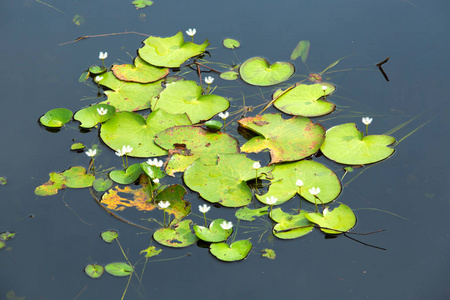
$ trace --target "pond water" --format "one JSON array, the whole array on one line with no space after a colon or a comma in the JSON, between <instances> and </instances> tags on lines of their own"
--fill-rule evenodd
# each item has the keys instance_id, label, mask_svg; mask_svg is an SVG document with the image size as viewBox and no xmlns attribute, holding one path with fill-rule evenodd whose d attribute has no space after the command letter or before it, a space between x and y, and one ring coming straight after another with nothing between
<instances>
[{"instance_id":1,"label":"pond water","mask_svg":"<svg viewBox=\"0 0 450 300\"><path fill-rule=\"evenodd\" d=\"M0 113L3 146L0 161L0 176L7 176L8 184L0 187L0 231L13 231L17 234L0 253L0 299L120 299L127 285L127 279L105 275L95 281L85 275L82 268L89 263L105 264L125 260L118 246L106 244L98 235L111 228L119 232L121 244L132 263L138 262L140 270L144 261L139 253L151 244L163 249L162 254L149 260L141 283L133 277L124 299L161 299L165 298L248 299L300 298L311 299L450 299L450 200L447 151L450 144L448 117L450 106L445 89L448 83L449 18L450 2L443 0L394 0L372 1L351 0L295 1L155 1L152 6L137 11L130 1L22 1L2 1L0 35L2 42L1 75L4 91ZM238 62L233 52L222 47L222 40L227 37L238 39L242 46L235 51L241 62L253 56L264 56L272 62L289 60L291 52L300 40L310 40L311 46L307 62L311 72L319 72L338 59L344 57L326 79L338 87L333 100L338 106L337 113L317 119L327 127L346 122L360 123L361 116L373 116L370 133L382 134L407 121L413 121L392 134L398 141L412 133L397 146L394 156L361 172L348 173L343 182L345 188L338 199L351 207L359 218L354 232L386 231L356 238L366 243L388 249L382 250L362 245L342 236L329 240L318 230L302 238L288 241L260 235L268 228L267 223L243 224L239 231L243 238L252 237L254 248L244 261L232 263L219 262L203 248L194 245L184 249L169 249L151 241L151 233L124 223L108 215L93 199L87 189L64 190L53 196L37 197L33 190L48 180L48 173L64 170L74 165L88 166L87 156L68 151L74 140L90 145L98 143L97 130L81 133L75 121L55 133L46 131L36 120L52 108L65 107L74 111L96 101L97 88L92 84L78 83L78 77L90 65L98 62L98 51L108 51L107 63L130 63L145 36L135 34L126 34L85 39L79 42L60 45L82 36L126 32L135 32L164 37L196 27L195 42L210 40L211 60L225 63ZM121 216L148 226L144 218L162 218L162 214L151 215L129 209ZM236 84L216 78L219 95L242 99L226 87ZM235 213L227 208L214 209L208 217L214 219ZM386 81L375 65L387 57L391 59L382 67L391 81ZM276 260L260 257L263 248L275 249ZM296 74L310 74L305 65L296 59ZM260 105L263 101L257 96L249 98L247 105ZM241 85L246 94L259 93L259 89ZM120 168L120 162L103 146L105 154ZM83 16L85 22L78 26L72 21L75 15ZM194 209L201 202L190 192ZM322 160L337 172L341 166ZM259 231L244 235L254 229L244 226L257 226Z\"/></svg>"}]
</instances>

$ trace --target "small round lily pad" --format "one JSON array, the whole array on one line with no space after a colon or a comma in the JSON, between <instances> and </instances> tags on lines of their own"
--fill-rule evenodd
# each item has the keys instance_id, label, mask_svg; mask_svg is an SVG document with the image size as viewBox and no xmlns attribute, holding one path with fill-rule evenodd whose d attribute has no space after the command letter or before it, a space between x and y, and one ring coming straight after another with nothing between
<instances>
[{"instance_id":1,"label":"small round lily pad","mask_svg":"<svg viewBox=\"0 0 450 300\"><path fill-rule=\"evenodd\" d=\"M116 263L111 263L105 266L105 271L114 276L120 277L127 276L131 275L133 272L133 268L129 265L126 263L118 262L114 262Z\"/></svg>"},{"instance_id":2,"label":"small round lily pad","mask_svg":"<svg viewBox=\"0 0 450 300\"><path fill-rule=\"evenodd\" d=\"M234 49L239 47L240 46L240 42L234 39L228 38L224 39L223 42L224 47L225 47L229 49Z\"/></svg>"},{"instance_id":3,"label":"small round lily pad","mask_svg":"<svg viewBox=\"0 0 450 300\"><path fill-rule=\"evenodd\" d=\"M259 57L254 57L245 61L241 66L239 70L242 80L249 84L259 86L271 86L285 81L291 77L295 73L295 68L293 64L288 62L278 62L271 64L265 58Z\"/></svg>"},{"instance_id":4,"label":"small round lily pad","mask_svg":"<svg viewBox=\"0 0 450 300\"><path fill-rule=\"evenodd\" d=\"M44 126L56 128L61 127L72 119L73 113L69 109L63 108L57 108L49 111L43 115L40 119L40 121Z\"/></svg>"},{"instance_id":5,"label":"small round lily pad","mask_svg":"<svg viewBox=\"0 0 450 300\"><path fill-rule=\"evenodd\" d=\"M88 276L95 279L101 277L104 271L104 267L100 265L94 264L89 264L85 267L84 271Z\"/></svg>"},{"instance_id":6,"label":"small round lily pad","mask_svg":"<svg viewBox=\"0 0 450 300\"><path fill-rule=\"evenodd\" d=\"M230 245L223 243L214 243L210 245L210 251L213 256L220 260L229 262L238 261L244 259L248 254L252 247L252 243L248 240L241 240L235 242Z\"/></svg>"}]
</instances>

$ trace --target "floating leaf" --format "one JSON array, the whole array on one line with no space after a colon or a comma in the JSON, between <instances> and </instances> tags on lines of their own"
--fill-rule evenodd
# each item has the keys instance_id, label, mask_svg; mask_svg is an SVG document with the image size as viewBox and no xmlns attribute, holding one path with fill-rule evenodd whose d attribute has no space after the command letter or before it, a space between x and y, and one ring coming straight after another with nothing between
<instances>
[{"instance_id":1,"label":"floating leaf","mask_svg":"<svg viewBox=\"0 0 450 300\"><path fill-rule=\"evenodd\" d=\"M168 84L164 90L160 94L159 99L156 98L152 100L152 109L155 110L159 108L173 114L179 114L186 113L193 124L195 124L203 120L208 120L218 113L227 110L230 104L228 100L219 96L211 94L203 95L202 87L193 81L182 80Z\"/></svg>"},{"instance_id":2,"label":"floating leaf","mask_svg":"<svg viewBox=\"0 0 450 300\"><path fill-rule=\"evenodd\" d=\"M86 72L83 72L80 76L78 81L81 83L85 82L89 77L90 76L90 72L88 71L84 71Z\"/></svg>"},{"instance_id":3,"label":"floating leaf","mask_svg":"<svg viewBox=\"0 0 450 300\"><path fill-rule=\"evenodd\" d=\"M156 67L147 63L138 56L134 59L134 65L127 64L119 65L113 65L111 69L114 74L117 78L121 80L142 83L147 83L154 82L163 78L169 74L169 68L164 68Z\"/></svg>"},{"instance_id":4,"label":"floating leaf","mask_svg":"<svg viewBox=\"0 0 450 300\"><path fill-rule=\"evenodd\" d=\"M166 155L167 151L162 149L154 143L155 134L163 130L174 126L183 125L190 125L191 123L185 114L177 115L170 114L162 110L158 109L150 114L146 120L141 116L135 113L127 112L116 113L116 115L103 124L101 128L100 135L105 144L114 150L121 149L125 145L130 145L133 149L132 153L128 156L137 157L150 157Z\"/></svg>"},{"instance_id":5,"label":"floating leaf","mask_svg":"<svg viewBox=\"0 0 450 300\"><path fill-rule=\"evenodd\" d=\"M141 251L140 254L146 253L145 256L146 258L150 258L154 256L159 255L162 251L162 249L158 249L157 251L156 247L152 246L148 247L148 248Z\"/></svg>"},{"instance_id":6,"label":"floating leaf","mask_svg":"<svg viewBox=\"0 0 450 300\"><path fill-rule=\"evenodd\" d=\"M259 57L254 57L245 61L241 66L239 70L240 74L242 80L249 84L253 85L262 86L271 86L285 81L293 75L295 71L293 64L286 62L277 62L271 65L265 58Z\"/></svg>"},{"instance_id":7,"label":"floating leaf","mask_svg":"<svg viewBox=\"0 0 450 300\"><path fill-rule=\"evenodd\" d=\"M339 195L341 191L341 186L340 181L334 172L325 166L317 162L308 160L276 165L272 173L273 177L268 192L264 195L255 195L262 203L267 204L266 197L274 197L278 198L276 205L282 204L301 192L302 197L312 203L315 203L316 199L308 190L314 187L322 189L318 198L324 203L328 203L336 199ZM302 180L303 185L300 189L296 184L296 180ZM321 203L317 201L319 205Z\"/></svg>"},{"instance_id":8,"label":"floating leaf","mask_svg":"<svg viewBox=\"0 0 450 300\"><path fill-rule=\"evenodd\" d=\"M73 113L69 110L65 108L57 108L49 111L44 114L40 119L40 121L44 126L56 128L61 127L72 119Z\"/></svg>"},{"instance_id":9,"label":"floating leaf","mask_svg":"<svg viewBox=\"0 0 450 300\"><path fill-rule=\"evenodd\" d=\"M229 207L238 207L248 205L251 201L253 196L251 191L246 182L256 178L256 173L253 167L254 161L248 158L243 154L219 154L216 163L212 163L210 159L200 158L187 168L184 174L184 181L189 188L200 193L201 197L212 203L219 203L224 206ZM272 171L273 167L265 167L258 170L258 178L261 174Z\"/></svg>"},{"instance_id":10,"label":"floating leaf","mask_svg":"<svg viewBox=\"0 0 450 300\"><path fill-rule=\"evenodd\" d=\"M271 219L278 223L273 227L273 234L277 237L281 239L293 239L307 234L312 231L314 227L312 223L310 223L306 217L306 212L302 210L299 214L293 215L283 212L281 208L273 209L270 215Z\"/></svg>"},{"instance_id":11,"label":"floating leaf","mask_svg":"<svg viewBox=\"0 0 450 300\"><path fill-rule=\"evenodd\" d=\"M255 217L259 217L268 214L268 208L269 207L265 206L257 209L250 209L246 207L239 209L235 214L236 218L241 219L239 220L251 221L255 220Z\"/></svg>"},{"instance_id":12,"label":"floating leaf","mask_svg":"<svg viewBox=\"0 0 450 300\"><path fill-rule=\"evenodd\" d=\"M147 162L145 162L140 164L142 169L152 180L155 179L159 179L164 177L165 175L165 173L158 167L154 165L151 165Z\"/></svg>"},{"instance_id":13,"label":"floating leaf","mask_svg":"<svg viewBox=\"0 0 450 300\"><path fill-rule=\"evenodd\" d=\"M322 153L328 158L339 163L351 165L357 165L374 163L387 158L393 154L395 150L387 146L394 144L395 138L385 135L372 135L364 136L364 134L357 129L356 124L352 123L348 123L332 127L327 130L325 140L321 148Z\"/></svg>"},{"instance_id":14,"label":"floating leaf","mask_svg":"<svg viewBox=\"0 0 450 300\"><path fill-rule=\"evenodd\" d=\"M199 45L189 42L184 42L184 38L181 31L174 36L165 38L155 37L152 36L143 41L144 46L138 50L140 57L151 65L162 67L177 68L183 63L190 58L202 54L210 43L206 40L203 44Z\"/></svg>"},{"instance_id":15,"label":"floating leaf","mask_svg":"<svg viewBox=\"0 0 450 300\"><path fill-rule=\"evenodd\" d=\"M86 148L84 144L82 143L75 143L71 145L71 150L74 151L80 151Z\"/></svg>"},{"instance_id":16,"label":"floating leaf","mask_svg":"<svg viewBox=\"0 0 450 300\"><path fill-rule=\"evenodd\" d=\"M223 40L223 44L226 48L230 49L234 49L239 47L240 46L240 42L234 39L228 38L227 38Z\"/></svg>"},{"instance_id":17,"label":"floating leaf","mask_svg":"<svg viewBox=\"0 0 450 300\"><path fill-rule=\"evenodd\" d=\"M323 214L319 213L307 213L305 216L309 221L318 225L321 227L321 231L328 234L340 234L348 231L354 227L356 223L356 217L350 208L344 204L341 203L339 206L331 211L328 211L328 206L323 212ZM336 230L329 230L334 229Z\"/></svg>"},{"instance_id":18,"label":"floating leaf","mask_svg":"<svg viewBox=\"0 0 450 300\"><path fill-rule=\"evenodd\" d=\"M220 260L229 262L242 260L247 256L252 247L252 243L248 240L242 240L234 242L230 245L223 243L214 243L210 245L210 251L213 256Z\"/></svg>"},{"instance_id":19,"label":"floating leaf","mask_svg":"<svg viewBox=\"0 0 450 300\"><path fill-rule=\"evenodd\" d=\"M116 78L112 72L107 72L102 75L103 79L98 83L110 89L104 92L107 96L107 100L100 103L103 104L108 104L114 106L117 111L137 111L150 108L152 98L157 96L163 89L161 84L163 80L145 84L132 82L122 81Z\"/></svg>"},{"instance_id":20,"label":"floating leaf","mask_svg":"<svg viewBox=\"0 0 450 300\"><path fill-rule=\"evenodd\" d=\"M7 180L6 177L2 177L4 176L0 177L0 185L6 185L7 184Z\"/></svg>"},{"instance_id":21,"label":"floating leaf","mask_svg":"<svg viewBox=\"0 0 450 300\"><path fill-rule=\"evenodd\" d=\"M215 120L210 120L204 123L204 124L208 129L213 131L213 132L222 130L223 124L223 123L219 121Z\"/></svg>"},{"instance_id":22,"label":"floating leaf","mask_svg":"<svg viewBox=\"0 0 450 300\"><path fill-rule=\"evenodd\" d=\"M109 230L101 233L101 237L105 242L110 243L117 238L118 238L118 234L117 232L113 230Z\"/></svg>"},{"instance_id":23,"label":"floating leaf","mask_svg":"<svg viewBox=\"0 0 450 300\"><path fill-rule=\"evenodd\" d=\"M136 9L139 9L144 8L148 6L151 6L153 3L153 1L147 0L135 0L131 3L134 5L135 5Z\"/></svg>"},{"instance_id":24,"label":"floating leaf","mask_svg":"<svg viewBox=\"0 0 450 300\"><path fill-rule=\"evenodd\" d=\"M79 26L85 23L85 21L84 17L78 14L76 14L75 16L74 14L73 20L72 20L75 25Z\"/></svg>"},{"instance_id":25,"label":"floating leaf","mask_svg":"<svg viewBox=\"0 0 450 300\"><path fill-rule=\"evenodd\" d=\"M225 80L234 80L238 79L239 75L239 73L235 71L227 71L225 72L224 72L220 74L220 78L224 79Z\"/></svg>"},{"instance_id":26,"label":"floating leaf","mask_svg":"<svg viewBox=\"0 0 450 300\"><path fill-rule=\"evenodd\" d=\"M105 73L108 70L104 67L99 66L95 65L94 65L89 67L89 72L92 74L97 75Z\"/></svg>"},{"instance_id":27,"label":"floating leaf","mask_svg":"<svg viewBox=\"0 0 450 300\"><path fill-rule=\"evenodd\" d=\"M174 172L182 172L198 158L201 157L215 157L217 153L238 153L238 141L233 137L225 133L216 132L216 133L208 131L202 128L193 126L178 126L166 130L157 134L155 141L156 144L165 149L168 149L171 156L165 170L168 175L173 175Z\"/></svg>"},{"instance_id":28,"label":"floating leaf","mask_svg":"<svg viewBox=\"0 0 450 300\"><path fill-rule=\"evenodd\" d=\"M126 171L122 170L115 170L109 173L109 177L114 181L117 183L122 184L128 184L132 183L137 180L142 172L142 169L139 163L137 163L128 167Z\"/></svg>"},{"instance_id":29,"label":"floating leaf","mask_svg":"<svg viewBox=\"0 0 450 300\"><path fill-rule=\"evenodd\" d=\"M335 110L335 106L336 105L321 98L332 93L335 89L335 87L329 83L311 84L313 85L300 84L280 96L274 103L275 107L285 113L293 115L299 115L307 117L313 117L322 116L330 113ZM322 86L328 86L324 93Z\"/></svg>"},{"instance_id":30,"label":"floating leaf","mask_svg":"<svg viewBox=\"0 0 450 300\"><path fill-rule=\"evenodd\" d=\"M110 105L104 104L96 104L98 105L93 105L80 110L76 112L74 116L74 120L81 122L80 127L83 128L91 128L99 123L103 123L109 119L114 115L116 111L115 107ZM100 109L107 110L106 114L100 115L98 110Z\"/></svg>"},{"instance_id":31,"label":"floating leaf","mask_svg":"<svg viewBox=\"0 0 450 300\"><path fill-rule=\"evenodd\" d=\"M193 228L197 237L204 241L209 242L220 242L224 241L231 235L233 231L232 229L226 230L222 228L220 224L226 221L223 219L216 219L210 223L209 228L203 227L205 226L194 225L194 227Z\"/></svg>"},{"instance_id":32,"label":"floating leaf","mask_svg":"<svg viewBox=\"0 0 450 300\"><path fill-rule=\"evenodd\" d=\"M101 192L103 192L111 188L113 184L113 181L109 179L97 178L93 183L93 187L96 191Z\"/></svg>"},{"instance_id":33,"label":"floating leaf","mask_svg":"<svg viewBox=\"0 0 450 300\"><path fill-rule=\"evenodd\" d=\"M0 241L6 241L15 237L16 233L7 231L0 233Z\"/></svg>"},{"instance_id":34,"label":"floating leaf","mask_svg":"<svg viewBox=\"0 0 450 300\"><path fill-rule=\"evenodd\" d=\"M291 55L291 60L296 60L300 55L303 62L304 63L305 63L308 56L310 46L310 42L306 40L303 40L299 42L293 51Z\"/></svg>"},{"instance_id":35,"label":"floating leaf","mask_svg":"<svg viewBox=\"0 0 450 300\"><path fill-rule=\"evenodd\" d=\"M246 152L259 152L265 149L269 149L271 156L271 164L280 162L300 160L309 156L317 152L324 139L325 133L325 129L319 124L315 124L307 118L299 117L294 117L290 119L283 119L280 114L267 114L245 118L238 121L239 125L251 130L259 134L259 136L254 137L241 147L241 151Z\"/></svg>"},{"instance_id":36,"label":"floating leaf","mask_svg":"<svg viewBox=\"0 0 450 300\"><path fill-rule=\"evenodd\" d=\"M73 188L83 188L91 186L95 178L92 174L86 174L86 169L80 166L76 166L69 169L61 173L57 173L53 172L49 174L50 180L46 183L40 186L35 189L35 194L41 196L53 195L57 193L59 189L62 189L66 187Z\"/></svg>"},{"instance_id":37,"label":"floating leaf","mask_svg":"<svg viewBox=\"0 0 450 300\"><path fill-rule=\"evenodd\" d=\"M153 238L159 243L166 246L178 248L185 247L189 246L195 243L198 239L196 235L191 232L190 226L193 222L190 220L185 220L178 223L172 228L160 228L153 234Z\"/></svg>"},{"instance_id":38,"label":"floating leaf","mask_svg":"<svg viewBox=\"0 0 450 300\"><path fill-rule=\"evenodd\" d=\"M261 251L263 253L262 256L262 257L266 257L273 260L274 259L276 258L276 255L274 250L266 248Z\"/></svg>"},{"instance_id":39,"label":"floating leaf","mask_svg":"<svg viewBox=\"0 0 450 300\"><path fill-rule=\"evenodd\" d=\"M126 263L118 262L114 262L116 263L111 263L106 265L105 268L106 272L114 276L120 277L127 276L131 275L133 272L133 267L132 267Z\"/></svg>"},{"instance_id":40,"label":"floating leaf","mask_svg":"<svg viewBox=\"0 0 450 300\"><path fill-rule=\"evenodd\" d=\"M191 204L183 199L185 194L187 193L186 189L182 186L177 184L178 185L172 185L167 187L156 195L154 202L157 203L160 201L170 201L170 206L164 210L165 212L173 215L176 220L180 220L191 212Z\"/></svg>"},{"instance_id":41,"label":"floating leaf","mask_svg":"<svg viewBox=\"0 0 450 300\"><path fill-rule=\"evenodd\" d=\"M100 265L94 264L89 264L85 267L84 271L88 276L95 279L101 277L104 271L104 267Z\"/></svg>"}]
</instances>

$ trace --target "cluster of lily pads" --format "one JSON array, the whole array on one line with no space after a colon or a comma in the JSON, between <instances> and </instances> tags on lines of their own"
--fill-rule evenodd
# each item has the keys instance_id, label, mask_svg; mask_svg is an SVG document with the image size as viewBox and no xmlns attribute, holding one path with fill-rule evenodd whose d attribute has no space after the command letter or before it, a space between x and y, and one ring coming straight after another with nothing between
<instances>
[{"instance_id":1,"label":"cluster of lily pads","mask_svg":"<svg viewBox=\"0 0 450 300\"><path fill-rule=\"evenodd\" d=\"M200 241L207 243L211 254L222 261L235 261L244 259L253 247L252 242L248 239L227 242L233 234L233 222L220 218L207 224L206 214L211 207L204 202L237 209L235 216L238 220L249 221L268 216L273 224L272 234L280 239L293 239L306 235L316 227L325 233L336 235L347 232L355 226L356 218L351 209L343 203L331 210L327 205L337 199L342 189L340 180L330 168L314 160L319 151L330 160L343 165L365 165L385 159L395 151L388 146L395 142L395 138L384 135L368 135L358 130L355 123L343 124L327 129L310 119L332 113L337 106L329 100L336 88L333 84L322 81L320 74L310 74L313 83L298 82L284 89L273 90L272 100L268 102L283 113L261 113L248 117L236 118L238 127L225 127L213 117L220 116L225 124L230 115L237 115L230 106L229 99L215 94L220 88L212 89L213 77L201 78L204 71L215 72L224 80L241 80L249 85L266 87L278 85L288 80L296 72L292 62L276 62L272 64L265 58L254 57L220 72L208 66L202 59L209 44L207 40L200 44L184 40L183 32L173 36L164 38L151 36L144 41L133 64L115 64L108 69L103 64L108 54L102 53L103 66L92 66L80 77L81 82L90 78L105 92L106 100L81 109L74 114L66 108L52 109L39 119L45 127L59 128L72 120L78 121L81 129L99 128L100 141L122 159L124 170L112 170L107 176L95 167L98 145L86 150L83 144L74 144L72 149L84 151L92 159L88 170L80 165L61 172L52 172L48 182L36 188L36 195L51 195L66 187L71 188L91 187L101 194L101 204L110 211L121 211L129 207L144 211L160 210L164 211L164 222L153 234L154 240L165 246L177 248L186 247ZM204 223L185 218L191 214L192 203L183 199L187 192L182 182L172 185L163 185L165 175L174 176L180 172L185 185L201 197L200 212L204 214ZM309 50L309 42L301 40L290 59L301 57L304 62ZM252 160L246 153L270 152L270 162L262 168L260 161ZM275 207L293 199L298 195L299 208L288 212ZM200 84L178 75L192 67L197 72ZM242 131L251 133L247 141L241 145L236 137ZM239 41L226 39L223 46L232 49L239 47ZM301 200L314 204L312 212L301 207ZM141 158L142 162L128 165L128 157ZM274 257L273 250L267 249L265 256ZM173 219L166 225L166 213ZM191 30L187 33L193 38L195 32Z\"/></svg>"}]
</instances>

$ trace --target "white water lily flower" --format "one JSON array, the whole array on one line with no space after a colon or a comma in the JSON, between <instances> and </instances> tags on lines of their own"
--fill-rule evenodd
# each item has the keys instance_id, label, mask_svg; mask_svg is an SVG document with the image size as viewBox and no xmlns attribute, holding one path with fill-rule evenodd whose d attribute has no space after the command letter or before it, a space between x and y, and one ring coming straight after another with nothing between
<instances>
[{"instance_id":1,"label":"white water lily flower","mask_svg":"<svg viewBox=\"0 0 450 300\"><path fill-rule=\"evenodd\" d=\"M222 112L218 114L219 117L223 119L226 119L229 115L229 113L227 112Z\"/></svg>"},{"instance_id":2,"label":"white water lily flower","mask_svg":"<svg viewBox=\"0 0 450 300\"><path fill-rule=\"evenodd\" d=\"M213 83L214 79L213 77L209 76L207 77L205 77L204 81L205 79L205 81L208 85Z\"/></svg>"},{"instance_id":3,"label":"white water lily flower","mask_svg":"<svg viewBox=\"0 0 450 300\"><path fill-rule=\"evenodd\" d=\"M94 79L95 82L98 83L102 80L103 80L103 77L101 76L96 76Z\"/></svg>"},{"instance_id":4,"label":"white water lily flower","mask_svg":"<svg viewBox=\"0 0 450 300\"><path fill-rule=\"evenodd\" d=\"M131 153L133 150L133 148L129 145L125 146L125 144L122 149L123 156L125 154Z\"/></svg>"},{"instance_id":5,"label":"white water lily flower","mask_svg":"<svg viewBox=\"0 0 450 300\"><path fill-rule=\"evenodd\" d=\"M232 222L223 221L220 225L224 230L228 230L232 228L233 226Z\"/></svg>"},{"instance_id":6,"label":"white water lily flower","mask_svg":"<svg viewBox=\"0 0 450 300\"><path fill-rule=\"evenodd\" d=\"M310 189L309 188L309 192L313 195L315 196L320 193L320 189L318 186L317 188L313 187Z\"/></svg>"},{"instance_id":7,"label":"white water lily flower","mask_svg":"<svg viewBox=\"0 0 450 300\"><path fill-rule=\"evenodd\" d=\"M322 85L322 90L325 91L326 91L328 87L324 85L323 87Z\"/></svg>"},{"instance_id":8,"label":"white water lily flower","mask_svg":"<svg viewBox=\"0 0 450 300\"><path fill-rule=\"evenodd\" d=\"M106 109L102 107L98 108L97 107L97 111L99 115L106 115L107 113L107 109Z\"/></svg>"},{"instance_id":9,"label":"white water lily flower","mask_svg":"<svg viewBox=\"0 0 450 300\"><path fill-rule=\"evenodd\" d=\"M301 187L303 186L303 181L299 179L296 181L296 186Z\"/></svg>"},{"instance_id":10,"label":"white water lily flower","mask_svg":"<svg viewBox=\"0 0 450 300\"><path fill-rule=\"evenodd\" d=\"M364 117L363 116L362 121L365 125L369 125L372 121L373 119L369 117Z\"/></svg>"},{"instance_id":11,"label":"white water lily flower","mask_svg":"<svg viewBox=\"0 0 450 300\"><path fill-rule=\"evenodd\" d=\"M85 152L87 156L92 157L94 157L96 154L97 150L95 149L90 149Z\"/></svg>"},{"instance_id":12,"label":"white water lily flower","mask_svg":"<svg viewBox=\"0 0 450 300\"><path fill-rule=\"evenodd\" d=\"M273 196L269 197L266 197L266 200L267 204L272 205L276 203L278 199Z\"/></svg>"},{"instance_id":13,"label":"white water lily flower","mask_svg":"<svg viewBox=\"0 0 450 300\"><path fill-rule=\"evenodd\" d=\"M126 153L123 153L119 148L115 153L117 156L121 157Z\"/></svg>"},{"instance_id":14,"label":"white water lily flower","mask_svg":"<svg viewBox=\"0 0 450 300\"><path fill-rule=\"evenodd\" d=\"M148 164L152 166L160 167L164 164L162 160L157 160L159 159L155 158L152 160L153 159L148 159L147 161L147 165Z\"/></svg>"},{"instance_id":15,"label":"white water lily flower","mask_svg":"<svg viewBox=\"0 0 450 300\"><path fill-rule=\"evenodd\" d=\"M159 203L158 201L158 206L162 208L163 209L164 209L170 206L170 202L168 201L160 201Z\"/></svg>"},{"instance_id":16,"label":"white water lily flower","mask_svg":"<svg viewBox=\"0 0 450 300\"><path fill-rule=\"evenodd\" d=\"M207 213L210 209L211 207L205 204L201 205L199 205L199 211L203 213Z\"/></svg>"},{"instance_id":17,"label":"white water lily flower","mask_svg":"<svg viewBox=\"0 0 450 300\"><path fill-rule=\"evenodd\" d=\"M99 55L99 59L103 59L102 60L107 58L108 54L107 52L100 52Z\"/></svg>"},{"instance_id":18,"label":"white water lily flower","mask_svg":"<svg viewBox=\"0 0 450 300\"><path fill-rule=\"evenodd\" d=\"M154 178L156 179L153 179L153 183L158 184L160 182L158 178Z\"/></svg>"},{"instance_id":19,"label":"white water lily flower","mask_svg":"<svg viewBox=\"0 0 450 300\"><path fill-rule=\"evenodd\" d=\"M253 165L253 169L257 169L261 168L261 164L259 162L255 162Z\"/></svg>"},{"instance_id":20,"label":"white water lily flower","mask_svg":"<svg viewBox=\"0 0 450 300\"><path fill-rule=\"evenodd\" d=\"M196 29L194 27L193 29L189 28L186 32L189 36L193 37L196 33Z\"/></svg>"}]
</instances>

